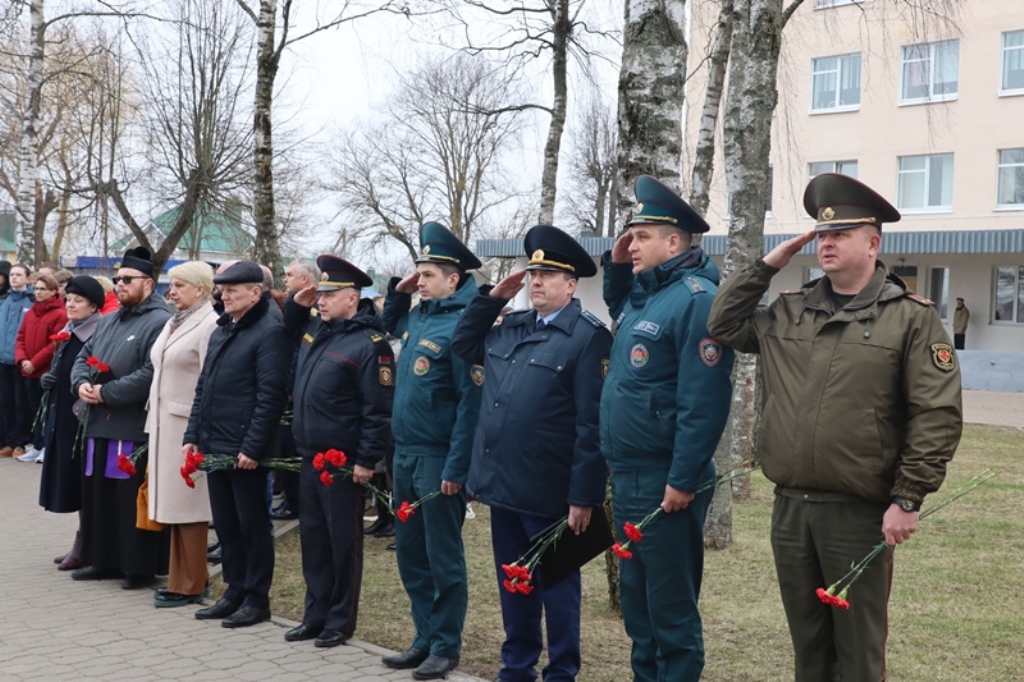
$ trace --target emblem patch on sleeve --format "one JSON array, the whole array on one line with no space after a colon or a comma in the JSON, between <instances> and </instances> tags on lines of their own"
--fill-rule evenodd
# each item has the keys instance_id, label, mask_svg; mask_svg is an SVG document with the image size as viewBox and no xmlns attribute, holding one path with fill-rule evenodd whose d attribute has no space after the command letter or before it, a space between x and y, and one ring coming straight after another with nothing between
<instances>
[{"instance_id":1,"label":"emblem patch on sleeve","mask_svg":"<svg viewBox=\"0 0 1024 682\"><path fill-rule=\"evenodd\" d=\"M699 343L699 351L702 362L708 367L713 367L720 363L722 356L722 346L716 339L710 338L703 338Z\"/></svg>"},{"instance_id":2,"label":"emblem patch on sleeve","mask_svg":"<svg viewBox=\"0 0 1024 682\"><path fill-rule=\"evenodd\" d=\"M415 360L413 369L415 376L424 376L429 372L430 366L429 360L425 357L420 356Z\"/></svg>"},{"instance_id":3,"label":"emblem patch on sleeve","mask_svg":"<svg viewBox=\"0 0 1024 682\"><path fill-rule=\"evenodd\" d=\"M393 385L393 372L391 366L380 366L378 374L379 376L379 383L383 386L389 387Z\"/></svg>"},{"instance_id":4,"label":"emblem patch on sleeve","mask_svg":"<svg viewBox=\"0 0 1024 682\"><path fill-rule=\"evenodd\" d=\"M647 364L649 360L649 352L645 345L641 344L637 344L632 347L630 354L630 363L635 368L641 368Z\"/></svg>"},{"instance_id":5,"label":"emblem patch on sleeve","mask_svg":"<svg viewBox=\"0 0 1024 682\"><path fill-rule=\"evenodd\" d=\"M485 377L484 366L475 364L470 366L470 378L477 387L481 387L484 383Z\"/></svg>"},{"instance_id":6,"label":"emblem patch on sleeve","mask_svg":"<svg viewBox=\"0 0 1024 682\"><path fill-rule=\"evenodd\" d=\"M932 357L934 365L941 370L948 372L954 370L956 365L955 358L955 354L952 347L948 344L943 343L931 344Z\"/></svg>"}]
</instances>

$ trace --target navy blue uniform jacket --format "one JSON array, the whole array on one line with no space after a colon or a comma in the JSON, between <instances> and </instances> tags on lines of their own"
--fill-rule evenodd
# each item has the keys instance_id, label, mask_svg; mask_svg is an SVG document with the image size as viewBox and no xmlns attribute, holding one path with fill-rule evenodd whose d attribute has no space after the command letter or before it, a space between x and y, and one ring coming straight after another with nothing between
<instances>
[{"instance_id":1,"label":"navy blue uniform jacket","mask_svg":"<svg viewBox=\"0 0 1024 682\"><path fill-rule=\"evenodd\" d=\"M607 472L599 450L598 413L604 373L612 341L610 332L596 317L583 311L578 300L573 299L544 330L534 332L535 310L513 312L505 316L501 325L492 326L506 301L490 297L486 286L465 309L452 341L452 349L471 363L484 365L486 375L468 482L469 493L489 505L520 513L553 519L567 515L569 505L597 507L604 502Z\"/></svg>"}]
</instances>

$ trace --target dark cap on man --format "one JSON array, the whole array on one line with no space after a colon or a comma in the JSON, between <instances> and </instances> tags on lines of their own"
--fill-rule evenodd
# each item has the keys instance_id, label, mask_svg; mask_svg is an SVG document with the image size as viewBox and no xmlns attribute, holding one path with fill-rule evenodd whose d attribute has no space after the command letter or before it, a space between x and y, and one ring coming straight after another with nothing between
<instances>
[{"instance_id":1,"label":"dark cap on man","mask_svg":"<svg viewBox=\"0 0 1024 682\"><path fill-rule=\"evenodd\" d=\"M541 270L566 272L578 278L592 277L598 272L593 259L577 241L559 228L548 225L536 225L527 232L524 239L524 249L529 258L526 270Z\"/></svg>"},{"instance_id":2,"label":"dark cap on man","mask_svg":"<svg viewBox=\"0 0 1024 682\"><path fill-rule=\"evenodd\" d=\"M415 259L416 263L428 262L432 263L453 265L464 271L481 268L482 264L477 258L449 229L436 222L426 222L420 229L420 255Z\"/></svg>"},{"instance_id":3,"label":"dark cap on man","mask_svg":"<svg viewBox=\"0 0 1024 682\"><path fill-rule=\"evenodd\" d=\"M119 268L127 268L136 270L151 278L154 276L155 269L151 259L151 254L149 250L142 246L131 248L126 251L121 261Z\"/></svg>"},{"instance_id":4,"label":"dark cap on man","mask_svg":"<svg viewBox=\"0 0 1024 682\"><path fill-rule=\"evenodd\" d=\"M69 280L65 287L65 293L78 295L83 297L95 304L98 310L103 307L105 300L105 293L102 286L97 280L90 276L78 275Z\"/></svg>"},{"instance_id":5,"label":"dark cap on man","mask_svg":"<svg viewBox=\"0 0 1024 682\"><path fill-rule=\"evenodd\" d=\"M901 214L883 197L866 185L847 175L836 173L823 173L812 178L805 190L803 201L806 212L817 221L815 232L821 232L845 229L861 225L873 225L881 229L883 223L893 223L900 220Z\"/></svg>"},{"instance_id":6,"label":"dark cap on man","mask_svg":"<svg viewBox=\"0 0 1024 682\"><path fill-rule=\"evenodd\" d=\"M250 261L238 261L229 267L220 274L215 276L213 280L215 284L258 284L262 285L264 275L262 270L257 263Z\"/></svg>"},{"instance_id":7,"label":"dark cap on man","mask_svg":"<svg viewBox=\"0 0 1024 682\"><path fill-rule=\"evenodd\" d=\"M706 233L711 229L707 222L674 191L653 177L643 174L635 182L634 191L637 202L633 216L626 226L641 224L659 224L671 226L692 234Z\"/></svg>"},{"instance_id":8,"label":"dark cap on man","mask_svg":"<svg viewBox=\"0 0 1024 682\"><path fill-rule=\"evenodd\" d=\"M321 279L317 287L317 292L325 292L348 288L361 289L373 286L373 280L362 270L345 260L332 255L325 254L317 257L317 265L321 272Z\"/></svg>"}]
</instances>

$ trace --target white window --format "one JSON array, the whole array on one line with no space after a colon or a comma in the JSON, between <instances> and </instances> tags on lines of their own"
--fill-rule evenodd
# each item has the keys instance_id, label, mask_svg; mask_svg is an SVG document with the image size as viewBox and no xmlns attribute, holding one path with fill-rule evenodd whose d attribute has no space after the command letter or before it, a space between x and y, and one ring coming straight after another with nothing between
<instances>
[{"instance_id":1,"label":"white window","mask_svg":"<svg viewBox=\"0 0 1024 682\"><path fill-rule=\"evenodd\" d=\"M1019 93L1024 94L1024 30L1007 32L1002 34L1002 62L1001 85L1000 92L1005 93Z\"/></svg>"},{"instance_id":2,"label":"white window","mask_svg":"<svg viewBox=\"0 0 1024 682\"><path fill-rule=\"evenodd\" d=\"M812 61L811 110L816 112L827 111L846 111L859 109L860 103L861 73L861 54L846 55L817 58Z\"/></svg>"},{"instance_id":3,"label":"white window","mask_svg":"<svg viewBox=\"0 0 1024 682\"><path fill-rule=\"evenodd\" d=\"M958 85L959 40L904 46L902 52L901 89L900 100L902 104L953 100L957 97Z\"/></svg>"},{"instance_id":4,"label":"white window","mask_svg":"<svg viewBox=\"0 0 1024 682\"><path fill-rule=\"evenodd\" d=\"M1000 266L995 268L993 307L993 322L999 322L1024 324L1024 267L1018 266Z\"/></svg>"},{"instance_id":5,"label":"white window","mask_svg":"<svg viewBox=\"0 0 1024 682\"><path fill-rule=\"evenodd\" d=\"M898 186L898 208L902 211L926 211L948 210L952 208L953 180L953 154L899 157Z\"/></svg>"},{"instance_id":6,"label":"white window","mask_svg":"<svg viewBox=\"0 0 1024 682\"><path fill-rule=\"evenodd\" d=\"M997 202L1000 206L1024 208L1024 148L999 150L998 183L998 193Z\"/></svg>"},{"instance_id":7,"label":"white window","mask_svg":"<svg viewBox=\"0 0 1024 682\"><path fill-rule=\"evenodd\" d=\"M845 161L814 162L809 164L809 177L813 177L822 173L839 173L847 175L853 178L858 178L858 163L855 159Z\"/></svg>"}]
</instances>

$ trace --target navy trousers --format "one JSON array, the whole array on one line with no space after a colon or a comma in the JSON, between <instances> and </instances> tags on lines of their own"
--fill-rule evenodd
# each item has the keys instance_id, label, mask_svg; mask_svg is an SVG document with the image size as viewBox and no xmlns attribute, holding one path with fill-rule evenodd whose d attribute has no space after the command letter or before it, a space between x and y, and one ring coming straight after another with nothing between
<instances>
[{"instance_id":1,"label":"navy trousers","mask_svg":"<svg viewBox=\"0 0 1024 682\"><path fill-rule=\"evenodd\" d=\"M506 637L501 650L502 666L498 679L507 682L531 682L538 677L535 668L543 648L541 625L542 615L546 626L548 645L548 664L542 669L543 680L553 682L574 680L580 669L580 626L581 580L578 571L551 587L543 587L543 565L538 570L540 581L535 580L536 588L529 594L512 594L501 586L506 576L500 565L513 563L531 547L530 538L558 520L530 516L491 507L491 525L493 549Z\"/></svg>"},{"instance_id":2,"label":"navy trousers","mask_svg":"<svg viewBox=\"0 0 1024 682\"><path fill-rule=\"evenodd\" d=\"M213 519L222 549L223 578L228 587L223 597L233 603L260 609L269 609L269 591L273 577L275 559L273 537L267 530L270 523L266 500L268 470L262 467L252 470L232 469L209 472L208 483Z\"/></svg>"}]
</instances>

